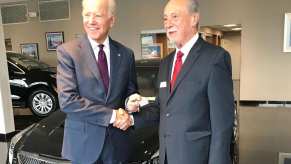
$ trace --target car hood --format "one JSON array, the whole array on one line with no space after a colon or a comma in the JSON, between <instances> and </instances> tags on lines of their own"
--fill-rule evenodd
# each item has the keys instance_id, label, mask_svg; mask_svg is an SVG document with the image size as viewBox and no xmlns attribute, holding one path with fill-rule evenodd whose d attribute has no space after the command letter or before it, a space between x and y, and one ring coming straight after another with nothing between
<instances>
[{"instance_id":1,"label":"car hood","mask_svg":"<svg viewBox=\"0 0 291 164\"><path fill-rule=\"evenodd\" d=\"M38 153L39 155L48 156L56 158L61 158L62 143L63 135L63 127L65 116L65 114L60 111L57 111L53 113L52 112L51 116L44 119L38 123L36 123L34 127L26 134L21 147L21 150L33 153Z\"/></svg>"},{"instance_id":2,"label":"car hood","mask_svg":"<svg viewBox=\"0 0 291 164\"><path fill-rule=\"evenodd\" d=\"M22 145L19 145L19 150L20 150L40 155L41 156L48 157L56 159L62 159L61 154L63 137L65 114L58 110L50 115L50 116L35 124L33 128L24 135L24 138L22 138ZM131 139L133 146L133 154L129 161L135 162L140 161L145 161L151 158L151 157L158 149L158 127L156 124L151 127L143 128L144 129L133 130L130 134Z\"/></svg>"}]
</instances>

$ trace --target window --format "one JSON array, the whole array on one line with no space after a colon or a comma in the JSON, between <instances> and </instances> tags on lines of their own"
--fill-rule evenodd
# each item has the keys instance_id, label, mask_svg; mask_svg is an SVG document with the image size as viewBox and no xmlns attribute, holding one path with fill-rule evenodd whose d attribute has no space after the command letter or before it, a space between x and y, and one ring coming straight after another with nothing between
<instances>
[{"instance_id":1,"label":"window","mask_svg":"<svg viewBox=\"0 0 291 164\"><path fill-rule=\"evenodd\" d=\"M62 20L66 20L70 19L70 0L39 0L39 17L40 21L47 21Z\"/></svg>"},{"instance_id":2,"label":"window","mask_svg":"<svg viewBox=\"0 0 291 164\"><path fill-rule=\"evenodd\" d=\"M3 24L11 24L20 23L24 23L28 21L27 16L27 5L25 4L17 4L11 5L11 4L9 5L5 5L1 6L1 8L2 20Z\"/></svg>"},{"instance_id":3,"label":"window","mask_svg":"<svg viewBox=\"0 0 291 164\"><path fill-rule=\"evenodd\" d=\"M156 83L158 71L158 67L137 67L137 78L139 89L141 95L147 97L151 97L156 96L157 91L156 90Z\"/></svg>"}]
</instances>

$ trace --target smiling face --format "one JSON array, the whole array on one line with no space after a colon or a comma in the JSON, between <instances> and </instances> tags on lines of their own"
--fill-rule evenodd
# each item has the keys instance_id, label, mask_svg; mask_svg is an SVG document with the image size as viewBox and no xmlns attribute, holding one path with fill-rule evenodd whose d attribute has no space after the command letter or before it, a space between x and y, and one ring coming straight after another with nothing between
<instances>
[{"instance_id":1,"label":"smiling face","mask_svg":"<svg viewBox=\"0 0 291 164\"><path fill-rule=\"evenodd\" d=\"M83 3L83 10L82 14L83 18L83 26L85 31L90 38L94 40L98 43L103 43L107 36L109 32L109 31L113 26L115 18L113 14L110 10L110 0L84 0Z\"/></svg>"},{"instance_id":2,"label":"smiling face","mask_svg":"<svg viewBox=\"0 0 291 164\"><path fill-rule=\"evenodd\" d=\"M166 31L168 37L170 41L173 41L178 48L180 48L192 38L194 34L196 34L197 30L197 26L199 21L199 14L195 12L190 12L189 7L189 0L170 0L166 6L164 10L164 27Z\"/></svg>"}]
</instances>

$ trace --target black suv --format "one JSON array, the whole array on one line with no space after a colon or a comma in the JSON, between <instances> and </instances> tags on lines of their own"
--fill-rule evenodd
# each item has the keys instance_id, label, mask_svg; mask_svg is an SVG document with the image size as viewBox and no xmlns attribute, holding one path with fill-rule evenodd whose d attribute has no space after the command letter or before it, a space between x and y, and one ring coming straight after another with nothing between
<instances>
[{"instance_id":1,"label":"black suv","mask_svg":"<svg viewBox=\"0 0 291 164\"><path fill-rule=\"evenodd\" d=\"M57 109L58 105L57 95L56 88L56 71L51 68L46 64L29 57L22 54L7 52L7 60L9 75L9 79L11 92L12 102L14 107L29 107L34 114L40 117L48 116L52 112Z\"/></svg>"}]
</instances>

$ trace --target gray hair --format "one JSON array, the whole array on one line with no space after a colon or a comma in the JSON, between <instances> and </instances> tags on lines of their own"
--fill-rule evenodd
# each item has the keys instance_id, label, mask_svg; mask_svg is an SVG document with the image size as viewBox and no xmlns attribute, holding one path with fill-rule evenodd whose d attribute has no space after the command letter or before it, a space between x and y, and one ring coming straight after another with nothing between
<instances>
[{"instance_id":1,"label":"gray hair","mask_svg":"<svg viewBox=\"0 0 291 164\"><path fill-rule=\"evenodd\" d=\"M192 13L198 13L199 11L199 5L198 0L188 0L189 3L188 8L189 12Z\"/></svg>"},{"instance_id":2,"label":"gray hair","mask_svg":"<svg viewBox=\"0 0 291 164\"><path fill-rule=\"evenodd\" d=\"M115 16L116 12L116 4L115 0L108 0L108 5L109 3L108 8L108 10L111 15ZM84 10L84 6L85 7L87 2L89 1L87 0L82 0L82 6ZM94 0L96 1L98 0Z\"/></svg>"}]
</instances>

